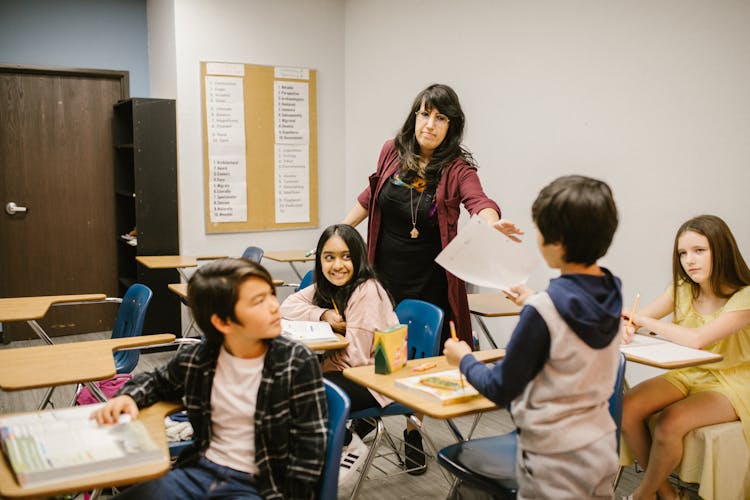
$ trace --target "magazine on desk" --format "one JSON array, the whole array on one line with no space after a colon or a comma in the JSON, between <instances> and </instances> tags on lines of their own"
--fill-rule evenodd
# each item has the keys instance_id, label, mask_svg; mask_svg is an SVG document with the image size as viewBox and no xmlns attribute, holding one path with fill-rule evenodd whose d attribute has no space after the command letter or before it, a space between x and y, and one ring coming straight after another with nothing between
<instances>
[{"instance_id":1,"label":"magazine on desk","mask_svg":"<svg viewBox=\"0 0 750 500\"><path fill-rule=\"evenodd\" d=\"M333 341L339 340L335 335L329 323L324 321L295 321L282 319L282 334L292 339L305 343L317 343Z\"/></svg>"},{"instance_id":2,"label":"magazine on desk","mask_svg":"<svg viewBox=\"0 0 750 500\"><path fill-rule=\"evenodd\" d=\"M480 396L477 390L469 384L465 377L463 379L463 388L461 384L460 374L458 369L452 369L443 371L396 379L394 382L396 386L413 391L426 397L430 398L443 405L453 404L466 401Z\"/></svg>"},{"instance_id":3,"label":"magazine on desk","mask_svg":"<svg viewBox=\"0 0 750 500\"><path fill-rule=\"evenodd\" d=\"M163 452L152 439L141 421L132 419L127 415L121 415L117 424L99 426L96 421L89 418L92 412L104 404L97 404L0 417L0 439L3 451L20 485L30 487L98 475L104 472L150 463L160 463L165 459Z\"/></svg>"}]
</instances>

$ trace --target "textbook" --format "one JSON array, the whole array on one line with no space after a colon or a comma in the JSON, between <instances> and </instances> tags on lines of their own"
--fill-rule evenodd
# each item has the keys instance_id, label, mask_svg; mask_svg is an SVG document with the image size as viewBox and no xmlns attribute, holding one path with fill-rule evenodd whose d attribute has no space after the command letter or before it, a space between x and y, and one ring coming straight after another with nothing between
<instances>
[{"instance_id":1,"label":"textbook","mask_svg":"<svg viewBox=\"0 0 750 500\"><path fill-rule=\"evenodd\" d=\"M458 369L454 369L434 373L424 374L405 378L395 379L395 385L415 392L420 394L444 405L462 402L481 396L477 390L464 379L464 386L462 389L459 371Z\"/></svg>"},{"instance_id":2,"label":"textbook","mask_svg":"<svg viewBox=\"0 0 750 500\"><path fill-rule=\"evenodd\" d=\"M282 319L282 334L289 338L296 340L303 343L316 343L334 341L338 340L333 331L329 323L324 321L295 321Z\"/></svg>"},{"instance_id":3,"label":"textbook","mask_svg":"<svg viewBox=\"0 0 750 500\"><path fill-rule=\"evenodd\" d=\"M121 415L117 424L99 426L89 415L104 403L8 416L0 418L0 438L3 450L20 486L30 487L98 475L104 472L150 463L160 463L166 460L163 452L152 439L141 421L131 419L129 415Z\"/></svg>"}]
</instances>

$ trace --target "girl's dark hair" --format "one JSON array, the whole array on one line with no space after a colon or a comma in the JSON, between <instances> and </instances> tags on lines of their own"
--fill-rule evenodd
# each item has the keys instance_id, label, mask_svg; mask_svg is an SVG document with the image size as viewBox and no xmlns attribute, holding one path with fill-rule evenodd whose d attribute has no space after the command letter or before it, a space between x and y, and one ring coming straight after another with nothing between
<instances>
[{"instance_id":1,"label":"girl's dark hair","mask_svg":"<svg viewBox=\"0 0 750 500\"><path fill-rule=\"evenodd\" d=\"M371 279L377 279L376 273L368 261L367 250L364 242L358 231L349 225L345 224L338 224L330 226L324 230L319 239L316 249L316 256L314 272L315 280L315 293L313 297L313 303L319 307L334 310L332 300L335 300L338 311L343 316L352 293L361 284ZM324 275L322 270L321 259L324 245L334 235L339 236L348 247L354 272L351 280L344 285L339 287L331 283Z\"/></svg>"},{"instance_id":2,"label":"girl's dark hair","mask_svg":"<svg viewBox=\"0 0 750 500\"><path fill-rule=\"evenodd\" d=\"M674 239L673 258L673 300L676 305L678 283L685 282L690 284L693 298L697 298L700 291L700 285L694 282L682 267L678 250L678 240L686 231L692 231L707 238L711 255L711 269L710 282L711 290L717 297L728 298L741 288L750 285L750 271L738 247L735 239L728 225L719 217L712 215L700 215L689 220L682 224L678 230Z\"/></svg>"},{"instance_id":3,"label":"girl's dark hair","mask_svg":"<svg viewBox=\"0 0 750 500\"><path fill-rule=\"evenodd\" d=\"M234 323L239 323L235 313L235 307L239 297L239 287L244 281L253 277L261 279L267 283L275 296L275 288L271 277L267 270L259 264L249 260L240 258L228 258L210 262L198 268L188 281L188 302L194 319L199 328L203 331L207 343L214 344L223 344L224 336L211 324L211 316L215 314L224 321L231 319Z\"/></svg>"},{"instance_id":4,"label":"girl's dark hair","mask_svg":"<svg viewBox=\"0 0 750 500\"><path fill-rule=\"evenodd\" d=\"M433 153L425 172L425 176L428 186L432 188L437 185L446 166L459 157L471 165L476 165L472 155L462 144L465 122L465 118L457 95L453 89L443 84L432 84L417 95L402 127L394 140L401 164L400 178L407 183L411 183L418 174L419 170L419 160L421 151L415 135L416 112L420 109L423 102L426 111L431 112L434 108L449 118L449 126L444 140Z\"/></svg>"}]
</instances>

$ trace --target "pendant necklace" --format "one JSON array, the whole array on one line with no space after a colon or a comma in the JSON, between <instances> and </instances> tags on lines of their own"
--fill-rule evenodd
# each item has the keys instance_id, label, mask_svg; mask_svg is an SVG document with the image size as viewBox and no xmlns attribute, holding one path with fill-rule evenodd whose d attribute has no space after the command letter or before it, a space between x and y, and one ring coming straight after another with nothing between
<instances>
[{"instance_id":1,"label":"pendant necklace","mask_svg":"<svg viewBox=\"0 0 750 500\"><path fill-rule=\"evenodd\" d=\"M419 235L419 231L416 227L418 208L421 202L422 197L424 193L425 189L419 195L416 207L413 204L413 193L414 187L413 184L410 188L410 212L412 225L412 229L409 236L413 239L417 239Z\"/></svg>"}]
</instances>

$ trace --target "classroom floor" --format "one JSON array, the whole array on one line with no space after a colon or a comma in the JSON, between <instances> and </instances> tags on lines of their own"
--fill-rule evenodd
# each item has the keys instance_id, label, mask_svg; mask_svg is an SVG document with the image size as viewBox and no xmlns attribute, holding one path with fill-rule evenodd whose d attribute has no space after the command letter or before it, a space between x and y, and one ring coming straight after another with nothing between
<instances>
[{"instance_id":1,"label":"classroom floor","mask_svg":"<svg viewBox=\"0 0 750 500\"><path fill-rule=\"evenodd\" d=\"M428 464L428 471L419 477L402 474L386 477L374 467L360 490L359 498L363 500L398 499L406 499L410 500L427 499L437 500L446 497L450 489L450 484L442 474L442 469L434 460ZM4 413L34 410L43 396L44 388L26 391L10 392L0 391L0 413ZM513 427L508 412L502 409L482 414L472 437L482 437L509 432ZM438 448L454 443L455 439L444 422L426 417L424 427ZM624 472L614 497L618 499L633 491L640 481L640 474L635 472L633 467L627 467ZM168 351L164 352L144 353L141 357L135 372L148 370L165 363L174 353ZM72 398L73 386L65 386L56 388L52 398L53 403L58 407L68 406ZM385 420L386 429L394 436L402 436L405 419L401 417L390 417ZM109 337L109 331L82 335L63 337L55 339L55 343L61 343ZM474 416L455 419L456 423L463 433L467 434L474 421ZM13 342L9 345L0 345L0 349L23 347L40 344L37 340ZM386 471L394 471L394 466L384 459L376 459L374 464ZM349 485L340 490L339 499L348 499L354 485ZM381 443L381 450L387 450L387 445ZM697 495L690 493L689 498L696 499ZM467 494L464 498L471 498L475 495Z\"/></svg>"}]
</instances>

